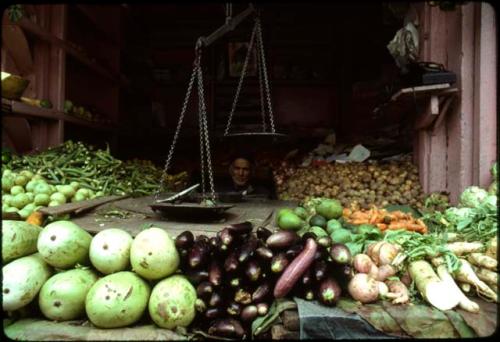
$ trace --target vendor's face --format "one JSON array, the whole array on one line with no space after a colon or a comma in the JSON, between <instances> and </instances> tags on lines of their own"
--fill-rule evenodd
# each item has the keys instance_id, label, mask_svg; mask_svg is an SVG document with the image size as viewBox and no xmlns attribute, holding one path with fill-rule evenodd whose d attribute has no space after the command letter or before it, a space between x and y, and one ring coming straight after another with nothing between
<instances>
[{"instance_id":1,"label":"vendor's face","mask_svg":"<svg viewBox=\"0 0 500 342\"><path fill-rule=\"evenodd\" d=\"M234 183L239 186L243 186L247 184L250 179L251 169L251 165L249 161L245 159L239 158L232 163L230 169L230 173Z\"/></svg>"}]
</instances>

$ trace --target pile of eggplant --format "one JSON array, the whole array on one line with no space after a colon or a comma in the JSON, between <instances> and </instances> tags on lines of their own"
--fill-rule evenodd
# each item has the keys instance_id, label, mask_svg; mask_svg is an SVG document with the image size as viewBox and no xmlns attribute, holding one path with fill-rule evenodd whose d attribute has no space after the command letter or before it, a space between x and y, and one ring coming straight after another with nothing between
<instances>
[{"instance_id":1,"label":"pile of eggplant","mask_svg":"<svg viewBox=\"0 0 500 342\"><path fill-rule=\"evenodd\" d=\"M227 226L210 238L204 235L195 236L188 230L177 236L175 243L181 257L180 269L196 288L198 298L196 304L197 315L192 327L204 331L213 336L239 339L250 336L251 323L256 317L266 315L270 306L275 298L290 297L299 297L308 300L317 300L326 305L335 305L342 292L346 291L348 282L353 275L350 250L343 244L333 243L329 237L318 238L312 233L306 233L301 237L294 231L279 230L274 233L263 227L258 227L255 232L250 221Z\"/></svg>"}]
</instances>

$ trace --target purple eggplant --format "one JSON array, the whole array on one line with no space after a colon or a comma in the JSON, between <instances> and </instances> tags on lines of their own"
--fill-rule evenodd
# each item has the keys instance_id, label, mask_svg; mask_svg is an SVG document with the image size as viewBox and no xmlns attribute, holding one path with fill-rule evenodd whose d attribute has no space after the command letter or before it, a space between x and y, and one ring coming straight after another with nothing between
<instances>
[{"instance_id":1,"label":"purple eggplant","mask_svg":"<svg viewBox=\"0 0 500 342\"><path fill-rule=\"evenodd\" d=\"M318 244L316 252L314 256L314 260L319 260L317 259L326 260L329 256L327 248L324 247Z\"/></svg>"},{"instance_id":2,"label":"purple eggplant","mask_svg":"<svg viewBox=\"0 0 500 342\"><path fill-rule=\"evenodd\" d=\"M301 244L296 244L291 247L285 252L286 256L291 260L293 260L303 249L303 245Z\"/></svg>"},{"instance_id":3,"label":"purple eggplant","mask_svg":"<svg viewBox=\"0 0 500 342\"><path fill-rule=\"evenodd\" d=\"M256 255L263 260L271 260L273 256L273 252L268 248L264 246L260 246L262 247L257 248L255 252Z\"/></svg>"},{"instance_id":4,"label":"purple eggplant","mask_svg":"<svg viewBox=\"0 0 500 342\"><path fill-rule=\"evenodd\" d=\"M289 261L285 253L281 252L274 256L272 260L271 261L271 271L275 273L282 273L289 264Z\"/></svg>"},{"instance_id":5,"label":"purple eggplant","mask_svg":"<svg viewBox=\"0 0 500 342\"><path fill-rule=\"evenodd\" d=\"M336 280L331 277L328 277L320 283L319 288L318 298L320 302L326 305L331 306L335 305L340 297L342 292L340 287Z\"/></svg>"},{"instance_id":6,"label":"purple eggplant","mask_svg":"<svg viewBox=\"0 0 500 342\"><path fill-rule=\"evenodd\" d=\"M331 246L330 251L330 256L335 263L339 265L347 265L351 263L352 261L352 256L349 249L345 244L341 243L335 243Z\"/></svg>"},{"instance_id":7,"label":"purple eggplant","mask_svg":"<svg viewBox=\"0 0 500 342\"><path fill-rule=\"evenodd\" d=\"M268 299L271 294L271 285L269 281L265 281L254 290L251 297L253 303L259 303L263 301Z\"/></svg>"},{"instance_id":8,"label":"purple eggplant","mask_svg":"<svg viewBox=\"0 0 500 342\"><path fill-rule=\"evenodd\" d=\"M242 309L241 314L240 316L242 321L246 322L250 322L254 320L258 315L258 310L256 305L248 305Z\"/></svg>"},{"instance_id":9,"label":"purple eggplant","mask_svg":"<svg viewBox=\"0 0 500 342\"><path fill-rule=\"evenodd\" d=\"M253 256L254 252L258 246L258 241L256 238L250 237L247 241L247 242L242 245L238 259L239 262L242 263L246 262L251 256Z\"/></svg>"},{"instance_id":10,"label":"purple eggplant","mask_svg":"<svg viewBox=\"0 0 500 342\"><path fill-rule=\"evenodd\" d=\"M312 232L308 232L304 233L301 237L301 241L304 243L309 238L314 238L312 239L317 240L317 235Z\"/></svg>"},{"instance_id":11,"label":"purple eggplant","mask_svg":"<svg viewBox=\"0 0 500 342\"><path fill-rule=\"evenodd\" d=\"M247 221L244 222L235 224L231 224L231 225L226 228L228 228L234 232L239 235L243 235L248 234L253 230L253 226L251 222Z\"/></svg>"},{"instance_id":12,"label":"purple eggplant","mask_svg":"<svg viewBox=\"0 0 500 342\"><path fill-rule=\"evenodd\" d=\"M328 265L326 261L321 259L319 259L314 261L313 269L314 277L316 281L320 281L324 279L326 277L328 269Z\"/></svg>"},{"instance_id":13,"label":"purple eggplant","mask_svg":"<svg viewBox=\"0 0 500 342\"><path fill-rule=\"evenodd\" d=\"M199 284L198 285L196 289L197 294L197 298L198 297L202 299L205 300L209 299L214 291L214 288L212 284L208 281L204 281Z\"/></svg>"},{"instance_id":14,"label":"purple eggplant","mask_svg":"<svg viewBox=\"0 0 500 342\"><path fill-rule=\"evenodd\" d=\"M192 284L196 286L203 281L207 280L209 276L209 275L207 271L202 269L200 270L195 270L189 269L184 272L185 275Z\"/></svg>"},{"instance_id":15,"label":"purple eggplant","mask_svg":"<svg viewBox=\"0 0 500 342\"><path fill-rule=\"evenodd\" d=\"M193 244L194 240L194 236L192 232L190 231L184 231L176 237L175 242L175 244L176 248L181 249L189 249Z\"/></svg>"},{"instance_id":16,"label":"purple eggplant","mask_svg":"<svg viewBox=\"0 0 500 342\"><path fill-rule=\"evenodd\" d=\"M257 237L262 241L266 241L268 237L272 235L272 232L268 229L264 227L258 227L256 233Z\"/></svg>"},{"instance_id":17,"label":"purple eggplant","mask_svg":"<svg viewBox=\"0 0 500 342\"><path fill-rule=\"evenodd\" d=\"M226 311L227 311L228 314L232 316L239 316L241 312L242 308L242 306L241 304L234 301L231 301L228 306Z\"/></svg>"},{"instance_id":18,"label":"purple eggplant","mask_svg":"<svg viewBox=\"0 0 500 342\"><path fill-rule=\"evenodd\" d=\"M224 302L223 295L222 297L221 293L217 292L214 291L211 296L209 300L208 305L211 307L217 307L221 306Z\"/></svg>"},{"instance_id":19,"label":"purple eggplant","mask_svg":"<svg viewBox=\"0 0 500 342\"><path fill-rule=\"evenodd\" d=\"M231 318L225 318L223 319L218 319L210 326L208 330L208 334L215 336L225 337L230 338L235 338L242 339L245 335L245 331L241 324L238 320Z\"/></svg>"},{"instance_id":20,"label":"purple eggplant","mask_svg":"<svg viewBox=\"0 0 500 342\"><path fill-rule=\"evenodd\" d=\"M189 253L188 258L188 263L191 268L198 268L206 264L210 257L210 253L211 249L209 243L203 240L198 240L200 241L195 242Z\"/></svg>"},{"instance_id":21,"label":"purple eggplant","mask_svg":"<svg viewBox=\"0 0 500 342\"><path fill-rule=\"evenodd\" d=\"M227 272L233 272L237 270L239 266L238 257L239 253L239 249L235 249L229 254L225 260L224 265L224 270Z\"/></svg>"},{"instance_id":22,"label":"purple eggplant","mask_svg":"<svg viewBox=\"0 0 500 342\"><path fill-rule=\"evenodd\" d=\"M222 282L222 269L217 260L212 260L210 264L209 271L209 281L215 286L220 286Z\"/></svg>"},{"instance_id":23,"label":"purple eggplant","mask_svg":"<svg viewBox=\"0 0 500 342\"><path fill-rule=\"evenodd\" d=\"M272 249L284 249L289 247L293 245L300 237L293 231L281 230L274 233L267 238L266 243L267 246Z\"/></svg>"},{"instance_id":24,"label":"purple eggplant","mask_svg":"<svg viewBox=\"0 0 500 342\"><path fill-rule=\"evenodd\" d=\"M205 312L205 316L206 318L211 320L222 316L226 313L225 312L222 307L209 307Z\"/></svg>"},{"instance_id":25,"label":"purple eggplant","mask_svg":"<svg viewBox=\"0 0 500 342\"><path fill-rule=\"evenodd\" d=\"M235 239L235 233L227 227L223 229L218 233L220 239L221 239L222 244L221 248L223 249L227 249L232 243Z\"/></svg>"},{"instance_id":26,"label":"purple eggplant","mask_svg":"<svg viewBox=\"0 0 500 342\"><path fill-rule=\"evenodd\" d=\"M251 282L255 282L260 279L260 278L262 274L262 270L259 264L254 260L250 260L247 264L245 268L245 274L247 277Z\"/></svg>"},{"instance_id":27,"label":"purple eggplant","mask_svg":"<svg viewBox=\"0 0 500 342\"><path fill-rule=\"evenodd\" d=\"M264 316L268 313L269 307L270 306L266 303L260 303L256 305L258 306L257 307L258 315L260 316Z\"/></svg>"},{"instance_id":28,"label":"purple eggplant","mask_svg":"<svg viewBox=\"0 0 500 342\"><path fill-rule=\"evenodd\" d=\"M222 242L220 238L216 236L214 236L209 239L209 243L214 251L219 249Z\"/></svg>"},{"instance_id":29,"label":"purple eggplant","mask_svg":"<svg viewBox=\"0 0 500 342\"><path fill-rule=\"evenodd\" d=\"M347 291L349 282L354 275L354 270L352 266L348 265L335 265L332 269L331 275L337 280L337 282L340 286L343 291Z\"/></svg>"},{"instance_id":30,"label":"purple eggplant","mask_svg":"<svg viewBox=\"0 0 500 342\"><path fill-rule=\"evenodd\" d=\"M209 239L208 236L202 234L197 236L196 235L195 242L202 241L206 243L209 243Z\"/></svg>"}]
</instances>

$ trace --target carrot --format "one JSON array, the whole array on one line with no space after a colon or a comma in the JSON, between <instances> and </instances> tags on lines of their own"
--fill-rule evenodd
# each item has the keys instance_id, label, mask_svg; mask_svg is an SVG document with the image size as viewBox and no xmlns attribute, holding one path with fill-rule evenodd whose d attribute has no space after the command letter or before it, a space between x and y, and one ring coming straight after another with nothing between
<instances>
[{"instance_id":1,"label":"carrot","mask_svg":"<svg viewBox=\"0 0 500 342\"><path fill-rule=\"evenodd\" d=\"M351 223L355 225L359 225L368 223L368 221L363 219L356 219L349 222L350 223Z\"/></svg>"},{"instance_id":2,"label":"carrot","mask_svg":"<svg viewBox=\"0 0 500 342\"><path fill-rule=\"evenodd\" d=\"M384 223L377 223L376 225L379 229L381 231L385 231L387 229L388 225Z\"/></svg>"}]
</instances>

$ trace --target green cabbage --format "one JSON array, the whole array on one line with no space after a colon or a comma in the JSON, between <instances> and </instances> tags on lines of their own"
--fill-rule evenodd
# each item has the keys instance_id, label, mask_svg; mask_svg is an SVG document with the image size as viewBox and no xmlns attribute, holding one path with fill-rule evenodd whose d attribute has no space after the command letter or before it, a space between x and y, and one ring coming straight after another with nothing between
<instances>
[{"instance_id":1,"label":"green cabbage","mask_svg":"<svg viewBox=\"0 0 500 342\"><path fill-rule=\"evenodd\" d=\"M476 211L474 209L466 207L461 208L451 207L452 208L448 208L445 212L445 219L449 222L454 225L456 225L460 222L472 219L476 215Z\"/></svg>"},{"instance_id":2,"label":"green cabbage","mask_svg":"<svg viewBox=\"0 0 500 342\"><path fill-rule=\"evenodd\" d=\"M462 207L477 208L481 203L488 195L487 191L476 186L471 186L467 188L466 188L460 196L460 198L459 202Z\"/></svg>"}]
</instances>

